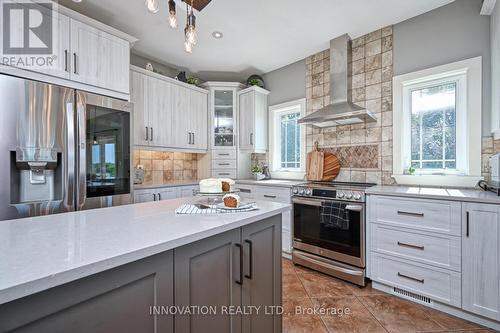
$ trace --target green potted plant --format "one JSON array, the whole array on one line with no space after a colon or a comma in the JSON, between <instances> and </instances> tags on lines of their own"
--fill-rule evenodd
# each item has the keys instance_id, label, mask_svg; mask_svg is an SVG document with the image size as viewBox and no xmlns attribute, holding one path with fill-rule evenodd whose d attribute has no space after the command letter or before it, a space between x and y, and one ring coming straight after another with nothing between
<instances>
[{"instance_id":1,"label":"green potted plant","mask_svg":"<svg viewBox=\"0 0 500 333\"><path fill-rule=\"evenodd\" d=\"M260 165L254 165L251 170L254 176L255 180L260 181L258 180L262 180L266 177L265 176L263 172L263 167Z\"/></svg>"}]
</instances>

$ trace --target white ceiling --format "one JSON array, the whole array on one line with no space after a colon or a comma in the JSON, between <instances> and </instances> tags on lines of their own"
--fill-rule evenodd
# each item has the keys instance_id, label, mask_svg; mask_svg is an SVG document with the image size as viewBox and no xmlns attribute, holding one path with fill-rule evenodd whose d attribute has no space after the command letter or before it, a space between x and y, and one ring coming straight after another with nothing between
<instances>
[{"instance_id":1,"label":"white ceiling","mask_svg":"<svg viewBox=\"0 0 500 333\"><path fill-rule=\"evenodd\" d=\"M78 4L68 0L61 0L60 3L84 14L139 38L132 51L156 61L187 69L200 74L210 72L266 73L304 58L314 53L328 48L329 40L347 32L354 38L385 26L405 20L454 1L455 0L214 0L200 13L196 13L199 40L192 54L187 54L183 48L183 27L185 23L185 9L180 10L181 0L176 0L179 26L175 31L169 28L167 20L167 0L160 0L161 10L156 14L149 14L144 5L144 0L84 0ZM212 38L212 32L216 30L223 32L225 38L218 40Z\"/></svg>"}]
</instances>

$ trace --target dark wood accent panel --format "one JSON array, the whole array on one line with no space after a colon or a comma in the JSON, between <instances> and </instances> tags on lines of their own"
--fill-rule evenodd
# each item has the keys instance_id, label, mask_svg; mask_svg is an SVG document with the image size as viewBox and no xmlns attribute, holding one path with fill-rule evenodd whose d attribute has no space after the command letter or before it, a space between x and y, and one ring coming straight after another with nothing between
<instances>
[{"instance_id":1,"label":"dark wood accent panel","mask_svg":"<svg viewBox=\"0 0 500 333\"><path fill-rule=\"evenodd\" d=\"M193 0L193 6L196 10L201 11L213 0ZM190 5L191 5L191 0L182 0L182 2L186 3Z\"/></svg>"},{"instance_id":2,"label":"dark wood accent panel","mask_svg":"<svg viewBox=\"0 0 500 333\"><path fill-rule=\"evenodd\" d=\"M0 332L33 333L90 333L105 333L114 332L127 333L148 332L153 333L160 332L173 333L173 317L166 315L150 316L150 306L155 305L173 306L173 252L170 251L150 257L54 288L1 305L0 306Z\"/></svg>"}]
</instances>

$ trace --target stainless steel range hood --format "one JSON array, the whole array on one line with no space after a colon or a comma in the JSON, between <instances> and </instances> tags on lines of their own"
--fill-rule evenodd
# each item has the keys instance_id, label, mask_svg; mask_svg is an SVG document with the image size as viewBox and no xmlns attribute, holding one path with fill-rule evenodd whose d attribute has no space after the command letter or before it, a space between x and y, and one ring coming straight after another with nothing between
<instances>
[{"instance_id":1,"label":"stainless steel range hood","mask_svg":"<svg viewBox=\"0 0 500 333\"><path fill-rule=\"evenodd\" d=\"M352 103L350 98L351 88L351 73L350 69L351 63L351 40L348 34L346 34L330 41L330 92L331 100L330 104L298 120L298 122L304 124L310 124L317 127L329 127L367 122L376 122L377 120L374 114L364 108Z\"/></svg>"}]
</instances>

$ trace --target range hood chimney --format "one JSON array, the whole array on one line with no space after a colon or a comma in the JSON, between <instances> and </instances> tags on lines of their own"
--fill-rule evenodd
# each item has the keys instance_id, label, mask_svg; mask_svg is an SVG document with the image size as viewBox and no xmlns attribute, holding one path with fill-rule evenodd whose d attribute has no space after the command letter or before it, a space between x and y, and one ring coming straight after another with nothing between
<instances>
[{"instance_id":1,"label":"range hood chimney","mask_svg":"<svg viewBox=\"0 0 500 333\"><path fill-rule=\"evenodd\" d=\"M376 122L377 120L374 114L364 108L357 105L352 102L350 97L351 93L351 40L348 34L345 34L330 41L330 104L298 120L298 122L304 124L310 124L320 128L337 126L338 125L346 125L367 122Z\"/></svg>"}]
</instances>

